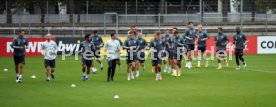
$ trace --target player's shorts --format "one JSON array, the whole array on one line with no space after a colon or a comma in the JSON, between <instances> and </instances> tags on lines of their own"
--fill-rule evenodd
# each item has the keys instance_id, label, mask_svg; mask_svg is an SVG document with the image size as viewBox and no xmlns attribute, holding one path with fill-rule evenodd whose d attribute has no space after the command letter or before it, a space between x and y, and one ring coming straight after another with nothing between
<instances>
[{"instance_id":1,"label":"player's shorts","mask_svg":"<svg viewBox=\"0 0 276 107\"><path fill-rule=\"evenodd\" d=\"M163 52L162 55L162 59L164 60L170 58L168 59L172 59L173 55L172 57L172 51L170 49L166 49L168 50L164 50L167 52Z\"/></svg>"},{"instance_id":2,"label":"player's shorts","mask_svg":"<svg viewBox=\"0 0 276 107\"><path fill-rule=\"evenodd\" d=\"M162 59L161 59L157 57L158 58L152 59L152 66L157 66L155 65L159 64L161 65L162 63Z\"/></svg>"},{"instance_id":3,"label":"player's shorts","mask_svg":"<svg viewBox=\"0 0 276 107\"><path fill-rule=\"evenodd\" d=\"M44 59L44 65L46 69L48 67L55 68L56 64L55 66L55 59L52 60Z\"/></svg>"},{"instance_id":4,"label":"player's shorts","mask_svg":"<svg viewBox=\"0 0 276 107\"><path fill-rule=\"evenodd\" d=\"M137 60L137 56L127 56L127 61L126 59L127 64L129 64L136 61Z\"/></svg>"},{"instance_id":5,"label":"player's shorts","mask_svg":"<svg viewBox=\"0 0 276 107\"><path fill-rule=\"evenodd\" d=\"M95 49L97 50L93 51L93 54L97 59L101 57L100 54L100 49Z\"/></svg>"},{"instance_id":6,"label":"player's shorts","mask_svg":"<svg viewBox=\"0 0 276 107\"><path fill-rule=\"evenodd\" d=\"M200 47L198 47L198 51L202 52L203 54L206 50L206 47L204 46Z\"/></svg>"},{"instance_id":7,"label":"player's shorts","mask_svg":"<svg viewBox=\"0 0 276 107\"><path fill-rule=\"evenodd\" d=\"M195 49L195 45L193 44L188 44L187 47L187 51L193 51Z\"/></svg>"},{"instance_id":8,"label":"player's shorts","mask_svg":"<svg viewBox=\"0 0 276 107\"><path fill-rule=\"evenodd\" d=\"M115 58L116 62L120 62L120 58L116 58L116 60Z\"/></svg>"},{"instance_id":9,"label":"player's shorts","mask_svg":"<svg viewBox=\"0 0 276 107\"><path fill-rule=\"evenodd\" d=\"M14 61L15 65L21 64L25 64L25 55L14 55Z\"/></svg>"},{"instance_id":10,"label":"player's shorts","mask_svg":"<svg viewBox=\"0 0 276 107\"><path fill-rule=\"evenodd\" d=\"M173 55L173 59L176 59L177 61L181 61L183 57L183 55L182 54L178 54L174 53Z\"/></svg>"},{"instance_id":11,"label":"player's shorts","mask_svg":"<svg viewBox=\"0 0 276 107\"><path fill-rule=\"evenodd\" d=\"M86 65L87 67L91 67L92 65L92 61L94 60L88 60L84 58L82 58L82 65Z\"/></svg>"},{"instance_id":12,"label":"player's shorts","mask_svg":"<svg viewBox=\"0 0 276 107\"><path fill-rule=\"evenodd\" d=\"M235 54L238 55L243 56L243 49L235 49Z\"/></svg>"},{"instance_id":13,"label":"player's shorts","mask_svg":"<svg viewBox=\"0 0 276 107\"><path fill-rule=\"evenodd\" d=\"M140 52L139 58L137 55L137 58L140 63L144 63L145 61L145 52Z\"/></svg>"}]
</instances>

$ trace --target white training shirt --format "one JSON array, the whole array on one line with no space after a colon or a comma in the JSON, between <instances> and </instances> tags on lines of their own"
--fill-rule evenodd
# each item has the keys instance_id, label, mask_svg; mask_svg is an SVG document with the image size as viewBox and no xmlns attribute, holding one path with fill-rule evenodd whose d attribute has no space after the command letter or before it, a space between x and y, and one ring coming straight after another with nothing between
<instances>
[{"instance_id":1,"label":"white training shirt","mask_svg":"<svg viewBox=\"0 0 276 107\"><path fill-rule=\"evenodd\" d=\"M119 58L120 52L118 51L120 48L120 42L117 40L108 40L105 44L104 48L107 50L107 57L111 59L115 59Z\"/></svg>"},{"instance_id":2,"label":"white training shirt","mask_svg":"<svg viewBox=\"0 0 276 107\"><path fill-rule=\"evenodd\" d=\"M46 39L46 41L42 43L41 51L44 56L44 59L50 60L54 60L56 58L57 54L57 50L58 48L56 42L52 40L48 41Z\"/></svg>"}]
</instances>

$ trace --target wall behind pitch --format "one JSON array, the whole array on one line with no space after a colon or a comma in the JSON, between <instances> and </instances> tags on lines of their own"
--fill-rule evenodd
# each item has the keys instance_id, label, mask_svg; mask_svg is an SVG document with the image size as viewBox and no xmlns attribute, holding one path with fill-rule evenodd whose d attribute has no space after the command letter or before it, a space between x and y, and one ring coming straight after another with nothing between
<instances>
[{"instance_id":1,"label":"wall behind pitch","mask_svg":"<svg viewBox=\"0 0 276 107\"><path fill-rule=\"evenodd\" d=\"M257 42L258 48L257 46L258 52L258 54L275 54L276 52L276 37L272 36L259 36L258 39L258 44Z\"/></svg>"}]
</instances>

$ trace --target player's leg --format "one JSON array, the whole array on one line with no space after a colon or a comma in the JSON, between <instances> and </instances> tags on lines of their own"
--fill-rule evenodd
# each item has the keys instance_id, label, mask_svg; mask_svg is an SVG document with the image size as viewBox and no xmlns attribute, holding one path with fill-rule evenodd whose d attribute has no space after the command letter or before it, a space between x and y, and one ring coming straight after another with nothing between
<instances>
[{"instance_id":1,"label":"player's leg","mask_svg":"<svg viewBox=\"0 0 276 107\"><path fill-rule=\"evenodd\" d=\"M109 60L108 58L108 68L107 77L107 81L108 83L111 79L112 67L112 60Z\"/></svg>"},{"instance_id":2,"label":"player's leg","mask_svg":"<svg viewBox=\"0 0 276 107\"><path fill-rule=\"evenodd\" d=\"M121 62L120 63L120 58L119 58L117 59L116 60L116 64L119 65L120 69L122 69Z\"/></svg>"},{"instance_id":3,"label":"player's leg","mask_svg":"<svg viewBox=\"0 0 276 107\"><path fill-rule=\"evenodd\" d=\"M158 76L158 80L162 80L161 71L162 58L161 60L160 58L157 64L157 67L158 71L157 72Z\"/></svg>"},{"instance_id":4,"label":"player's leg","mask_svg":"<svg viewBox=\"0 0 276 107\"><path fill-rule=\"evenodd\" d=\"M139 77L139 67L140 63L137 59L135 62L135 69L136 77Z\"/></svg>"},{"instance_id":5,"label":"player's leg","mask_svg":"<svg viewBox=\"0 0 276 107\"><path fill-rule=\"evenodd\" d=\"M18 82L19 74L19 60L17 56L14 56L14 60L15 68L16 78L16 82Z\"/></svg>"},{"instance_id":6,"label":"player's leg","mask_svg":"<svg viewBox=\"0 0 276 107\"><path fill-rule=\"evenodd\" d=\"M51 70L50 75L52 79L55 79L54 72L55 72L55 68L56 64L55 63L55 59L53 60L51 60L51 65L50 63Z\"/></svg>"},{"instance_id":7,"label":"player's leg","mask_svg":"<svg viewBox=\"0 0 276 107\"><path fill-rule=\"evenodd\" d=\"M205 61L205 67L208 67L209 63L209 59L207 57L206 48L205 46L203 53L203 57Z\"/></svg>"},{"instance_id":8,"label":"player's leg","mask_svg":"<svg viewBox=\"0 0 276 107\"><path fill-rule=\"evenodd\" d=\"M128 60L127 63L127 72L128 76L127 74L127 80L131 80L130 77L131 74L130 73L131 64Z\"/></svg>"},{"instance_id":9,"label":"player's leg","mask_svg":"<svg viewBox=\"0 0 276 107\"><path fill-rule=\"evenodd\" d=\"M25 58L24 54L23 56L20 56L19 59L19 73L18 82L22 82L22 77L24 70Z\"/></svg>"},{"instance_id":10,"label":"player's leg","mask_svg":"<svg viewBox=\"0 0 276 107\"><path fill-rule=\"evenodd\" d=\"M221 56L222 54L220 50L217 50L216 54L217 54L218 65L217 69L222 69L221 62Z\"/></svg>"},{"instance_id":11,"label":"player's leg","mask_svg":"<svg viewBox=\"0 0 276 107\"><path fill-rule=\"evenodd\" d=\"M131 74L131 78L133 81L134 77L134 74L136 70L136 61L134 60L130 62L132 63L131 64L132 72L130 72Z\"/></svg>"},{"instance_id":12,"label":"player's leg","mask_svg":"<svg viewBox=\"0 0 276 107\"><path fill-rule=\"evenodd\" d=\"M86 65L86 75L85 79L88 80L89 77L92 64L93 61L91 60L87 60Z\"/></svg>"},{"instance_id":13,"label":"player's leg","mask_svg":"<svg viewBox=\"0 0 276 107\"><path fill-rule=\"evenodd\" d=\"M97 50L98 55L97 53L96 55L97 61L100 65L101 70L103 70L103 64L101 60L100 51L101 50Z\"/></svg>"},{"instance_id":14,"label":"player's leg","mask_svg":"<svg viewBox=\"0 0 276 107\"><path fill-rule=\"evenodd\" d=\"M200 67L201 63L201 56L202 52L200 48L198 48L198 62L197 67Z\"/></svg>"},{"instance_id":15,"label":"player's leg","mask_svg":"<svg viewBox=\"0 0 276 107\"><path fill-rule=\"evenodd\" d=\"M116 60L113 59L112 61L112 65L111 69L112 67L111 76L111 81L115 80L114 79L114 77L116 69Z\"/></svg>"},{"instance_id":16,"label":"player's leg","mask_svg":"<svg viewBox=\"0 0 276 107\"><path fill-rule=\"evenodd\" d=\"M83 75L82 76L82 80L85 81L86 79L86 67L87 67L86 63L87 59L86 61L83 57L82 60L82 71Z\"/></svg>"},{"instance_id":17,"label":"player's leg","mask_svg":"<svg viewBox=\"0 0 276 107\"><path fill-rule=\"evenodd\" d=\"M246 62L243 57L243 49L240 49L239 54L239 58L243 63L243 67L246 67Z\"/></svg>"},{"instance_id":18,"label":"player's leg","mask_svg":"<svg viewBox=\"0 0 276 107\"><path fill-rule=\"evenodd\" d=\"M50 66L50 60L44 59L44 63L46 71L45 70L46 79L47 77L46 81L49 82L50 80L51 67Z\"/></svg>"},{"instance_id":19,"label":"player's leg","mask_svg":"<svg viewBox=\"0 0 276 107\"><path fill-rule=\"evenodd\" d=\"M235 59L237 67L236 68L237 70L240 69L239 57L239 53L237 49L235 51Z\"/></svg>"}]
</instances>

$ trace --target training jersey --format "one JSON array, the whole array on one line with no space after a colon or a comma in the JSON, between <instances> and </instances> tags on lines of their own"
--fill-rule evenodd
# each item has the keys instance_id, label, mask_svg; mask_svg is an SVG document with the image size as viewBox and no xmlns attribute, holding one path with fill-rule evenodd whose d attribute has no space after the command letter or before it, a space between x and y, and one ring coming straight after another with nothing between
<instances>
[{"instance_id":1,"label":"training jersey","mask_svg":"<svg viewBox=\"0 0 276 107\"><path fill-rule=\"evenodd\" d=\"M107 58L110 59L118 59L120 54L120 50L119 52L120 46L120 42L117 40L108 40L105 44L104 48L108 51L107 52L106 55L107 53Z\"/></svg>"},{"instance_id":2,"label":"training jersey","mask_svg":"<svg viewBox=\"0 0 276 107\"><path fill-rule=\"evenodd\" d=\"M95 49L95 46L93 42L89 41L84 40L86 41L81 42L80 46L80 50L82 54L83 57L92 58L94 56L92 51L96 50Z\"/></svg>"},{"instance_id":3,"label":"training jersey","mask_svg":"<svg viewBox=\"0 0 276 107\"><path fill-rule=\"evenodd\" d=\"M27 47L29 43L28 42L26 38L22 37L16 37L12 42L11 48L12 46L13 50L14 48L13 55L18 56L26 55L25 54L25 47Z\"/></svg>"},{"instance_id":4,"label":"training jersey","mask_svg":"<svg viewBox=\"0 0 276 107\"><path fill-rule=\"evenodd\" d=\"M245 47L246 37L244 33L240 32L241 33L236 33L233 37L233 39L235 43L236 46L235 49L244 49Z\"/></svg>"},{"instance_id":5,"label":"training jersey","mask_svg":"<svg viewBox=\"0 0 276 107\"><path fill-rule=\"evenodd\" d=\"M154 50L153 54L155 58L156 57L159 55L162 55L159 53L165 50L165 43L161 40L163 39L152 39L150 43L150 48Z\"/></svg>"},{"instance_id":6,"label":"training jersey","mask_svg":"<svg viewBox=\"0 0 276 107\"><path fill-rule=\"evenodd\" d=\"M138 43L137 39L134 38L130 39L132 38L127 38L124 43L123 48L126 49L128 57L129 56L136 56L137 55L137 51Z\"/></svg>"},{"instance_id":7,"label":"training jersey","mask_svg":"<svg viewBox=\"0 0 276 107\"><path fill-rule=\"evenodd\" d=\"M51 40L49 41L47 40L41 44L41 51L44 56L44 59L51 60L57 59L56 58L58 49L57 45L55 41Z\"/></svg>"},{"instance_id":8,"label":"training jersey","mask_svg":"<svg viewBox=\"0 0 276 107\"><path fill-rule=\"evenodd\" d=\"M206 47L206 42L209 38L208 33L204 31L200 32L197 32L198 39L197 44L198 42L198 47Z\"/></svg>"},{"instance_id":9,"label":"training jersey","mask_svg":"<svg viewBox=\"0 0 276 107\"><path fill-rule=\"evenodd\" d=\"M194 40L196 36L196 32L197 33L195 29L193 28L190 29L190 28L186 30L183 36L183 40L184 38L186 42L186 44L195 44L195 40Z\"/></svg>"},{"instance_id":10,"label":"training jersey","mask_svg":"<svg viewBox=\"0 0 276 107\"><path fill-rule=\"evenodd\" d=\"M174 54L178 54L182 52L183 47L185 46L185 42L183 38L181 37L175 37L173 40L172 46L173 52Z\"/></svg>"},{"instance_id":11,"label":"training jersey","mask_svg":"<svg viewBox=\"0 0 276 107\"><path fill-rule=\"evenodd\" d=\"M173 41L171 40L173 39L170 35L166 35L162 37L162 40L165 44L165 50L169 51L170 50L172 49L172 45L171 47Z\"/></svg>"},{"instance_id":12,"label":"training jersey","mask_svg":"<svg viewBox=\"0 0 276 107\"><path fill-rule=\"evenodd\" d=\"M229 41L228 37L223 33L220 33L216 35L214 41L217 42L216 45L216 49L219 50L226 50L226 46Z\"/></svg>"},{"instance_id":13,"label":"training jersey","mask_svg":"<svg viewBox=\"0 0 276 107\"><path fill-rule=\"evenodd\" d=\"M91 37L91 40L95 46L95 50L100 50L100 48L104 45L103 42L102 37L99 36L99 35L95 35Z\"/></svg>"},{"instance_id":14,"label":"training jersey","mask_svg":"<svg viewBox=\"0 0 276 107\"><path fill-rule=\"evenodd\" d=\"M146 40L143 38L139 38L137 39L138 43L138 51L142 50L146 48L147 44Z\"/></svg>"}]
</instances>

